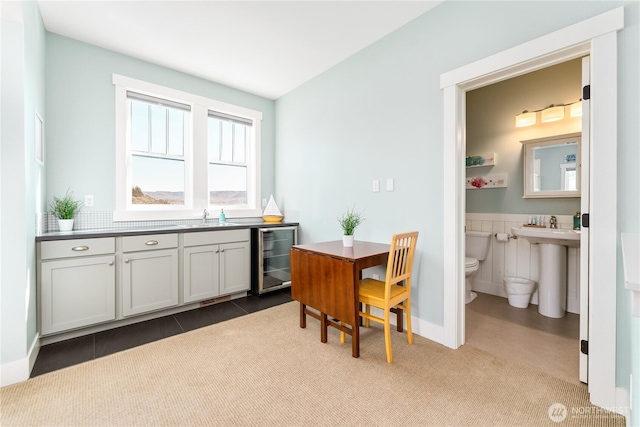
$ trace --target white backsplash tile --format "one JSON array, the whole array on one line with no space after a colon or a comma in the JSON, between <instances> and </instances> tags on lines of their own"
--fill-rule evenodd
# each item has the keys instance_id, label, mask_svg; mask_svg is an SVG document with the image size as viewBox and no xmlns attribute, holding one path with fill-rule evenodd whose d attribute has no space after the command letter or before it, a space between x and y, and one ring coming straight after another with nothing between
<instances>
[{"instance_id":1,"label":"white backsplash tile","mask_svg":"<svg viewBox=\"0 0 640 427\"><path fill-rule=\"evenodd\" d=\"M496 233L511 233L512 227L520 227L527 222L528 218L534 215L516 214L467 213L465 221L466 228L470 231L483 231L492 233L490 248L486 260L480 263L480 268L472 280L472 288L476 291L507 298L503 288L503 278L507 276L514 276L526 278L537 281L539 277L539 254L538 245L532 245L525 239L511 239L507 242L499 242L495 237ZM579 248L568 248L567 311L578 314L580 306L579 301L579 274L580 266ZM573 225L573 217L569 215L556 215L559 229L571 229ZM537 290L532 297L531 304L538 304L538 295ZM544 215L547 224L551 215Z\"/></svg>"}]
</instances>

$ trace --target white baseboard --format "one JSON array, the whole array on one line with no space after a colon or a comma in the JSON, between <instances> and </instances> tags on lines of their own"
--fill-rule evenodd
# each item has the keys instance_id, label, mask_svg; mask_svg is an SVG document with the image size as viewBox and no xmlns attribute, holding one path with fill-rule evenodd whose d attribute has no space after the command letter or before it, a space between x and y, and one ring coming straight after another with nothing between
<instances>
[{"instance_id":1,"label":"white baseboard","mask_svg":"<svg viewBox=\"0 0 640 427\"><path fill-rule=\"evenodd\" d=\"M412 327L414 333L428 339L438 343L446 346L444 338L444 327L439 325L434 324L421 319L419 319L412 317Z\"/></svg>"},{"instance_id":2,"label":"white baseboard","mask_svg":"<svg viewBox=\"0 0 640 427\"><path fill-rule=\"evenodd\" d=\"M39 353L41 346L39 333L37 333L32 344L28 354L29 362L29 376L32 371Z\"/></svg>"},{"instance_id":3,"label":"white baseboard","mask_svg":"<svg viewBox=\"0 0 640 427\"><path fill-rule=\"evenodd\" d=\"M28 354L24 358L0 365L0 387L2 387L28 380L40 350L40 343L39 334L37 334L33 341Z\"/></svg>"},{"instance_id":4,"label":"white baseboard","mask_svg":"<svg viewBox=\"0 0 640 427\"><path fill-rule=\"evenodd\" d=\"M412 316L412 332L418 335L440 344L444 345L444 327ZM379 317L383 317L383 311L375 307L371 307L371 314ZM395 326L397 324L395 320L397 316L392 315L389 322ZM404 315L406 319L406 311Z\"/></svg>"}]
</instances>

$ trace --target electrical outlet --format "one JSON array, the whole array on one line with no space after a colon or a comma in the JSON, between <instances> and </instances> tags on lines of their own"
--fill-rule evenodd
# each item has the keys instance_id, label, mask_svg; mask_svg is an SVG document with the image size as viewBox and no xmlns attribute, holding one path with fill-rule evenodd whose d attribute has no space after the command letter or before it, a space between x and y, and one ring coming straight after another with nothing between
<instances>
[{"instance_id":1,"label":"electrical outlet","mask_svg":"<svg viewBox=\"0 0 640 427\"><path fill-rule=\"evenodd\" d=\"M372 187L372 191L375 192L379 192L380 190L380 181L378 180L373 180Z\"/></svg>"},{"instance_id":2,"label":"electrical outlet","mask_svg":"<svg viewBox=\"0 0 640 427\"><path fill-rule=\"evenodd\" d=\"M92 195L85 195L84 198L84 206L89 207L95 206L94 205L94 196Z\"/></svg>"},{"instance_id":3,"label":"electrical outlet","mask_svg":"<svg viewBox=\"0 0 640 427\"><path fill-rule=\"evenodd\" d=\"M262 199L262 207L266 207L267 205L267 199Z\"/></svg>"}]
</instances>

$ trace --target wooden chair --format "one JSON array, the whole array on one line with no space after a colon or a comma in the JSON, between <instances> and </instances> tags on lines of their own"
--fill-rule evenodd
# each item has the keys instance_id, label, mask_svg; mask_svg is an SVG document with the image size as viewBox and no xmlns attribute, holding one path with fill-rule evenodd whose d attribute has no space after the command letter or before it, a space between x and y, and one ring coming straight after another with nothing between
<instances>
[{"instance_id":1,"label":"wooden chair","mask_svg":"<svg viewBox=\"0 0 640 427\"><path fill-rule=\"evenodd\" d=\"M359 282L359 302L364 305L365 311L358 314L365 319L364 326L369 327L372 320L383 324L387 359L388 364L392 362L390 311L396 311L398 331L402 331L402 312L406 310L407 333L409 345L413 343L411 323L411 278L413 261L418 234L417 230L416 232L397 234L393 236L387 265L385 281L376 280L371 278L365 278ZM371 306L382 309L384 314L383 318L375 316L370 313ZM341 341L345 343L345 334L341 331Z\"/></svg>"}]
</instances>

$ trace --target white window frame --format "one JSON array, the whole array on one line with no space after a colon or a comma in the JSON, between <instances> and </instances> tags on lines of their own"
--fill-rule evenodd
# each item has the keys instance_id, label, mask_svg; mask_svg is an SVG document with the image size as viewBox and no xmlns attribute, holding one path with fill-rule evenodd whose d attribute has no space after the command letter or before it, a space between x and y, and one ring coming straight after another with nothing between
<instances>
[{"instance_id":1,"label":"white window frame","mask_svg":"<svg viewBox=\"0 0 640 427\"><path fill-rule=\"evenodd\" d=\"M113 73L112 80L115 90L116 191L116 205L112 220L119 221L178 220L200 218L205 208L209 210L207 137L208 127L208 114L210 110L248 119L253 121L251 143L247 150L247 162L250 166L247 187L248 207L224 211L228 218L247 217L259 217L261 213L260 200L261 196L260 163L261 130L262 112L147 82ZM146 206L142 208L130 203L130 189L127 185L127 179L130 174L130 146L127 114L128 109L127 91L130 91L191 105L191 120L187 120L185 124L190 126L189 140L185 142L185 205ZM213 216L219 212L210 212Z\"/></svg>"}]
</instances>

